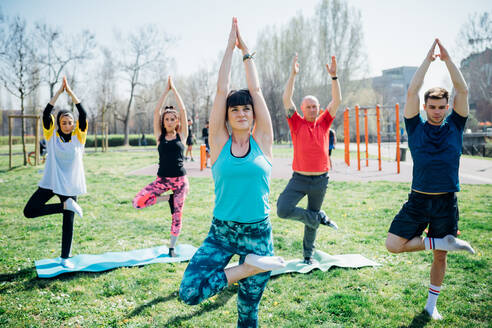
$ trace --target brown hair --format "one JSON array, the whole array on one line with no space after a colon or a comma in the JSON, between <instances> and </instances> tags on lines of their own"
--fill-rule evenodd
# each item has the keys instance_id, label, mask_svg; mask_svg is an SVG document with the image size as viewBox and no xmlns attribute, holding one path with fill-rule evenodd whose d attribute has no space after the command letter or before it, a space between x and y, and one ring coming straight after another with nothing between
<instances>
[{"instance_id":1,"label":"brown hair","mask_svg":"<svg viewBox=\"0 0 492 328\"><path fill-rule=\"evenodd\" d=\"M435 87L426 91L424 95L424 103L427 104L428 99L446 99L446 102L450 101L449 100L449 93L446 89L439 87Z\"/></svg>"},{"instance_id":2,"label":"brown hair","mask_svg":"<svg viewBox=\"0 0 492 328\"><path fill-rule=\"evenodd\" d=\"M161 135L163 132L165 136L165 134L166 129L165 128L164 121L165 115L169 114L173 114L176 116L177 124L175 128L176 132L179 131L180 127L180 122L178 113L174 106L166 106L164 109L164 110L161 117Z\"/></svg>"}]
</instances>

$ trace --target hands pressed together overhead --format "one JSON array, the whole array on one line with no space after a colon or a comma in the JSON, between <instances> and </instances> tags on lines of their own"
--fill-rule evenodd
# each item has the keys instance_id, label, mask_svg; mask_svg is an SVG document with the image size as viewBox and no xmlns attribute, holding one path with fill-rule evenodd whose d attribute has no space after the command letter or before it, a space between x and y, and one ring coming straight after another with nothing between
<instances>
[{"instance_id":1,"label":"hands pressed together overhead","mask_svg":"<svg viewBox=\"0 0 492 328\"><path fill-rule=\"evenodd\" d=\"M242 51L243 53L247 53L248 49L245 43L240 34L237 21L237 17L233 17L232 20L232 24L228 42L228 46L232 49L236 47Z\"/></svg>"},{"instance_id":2,"label":"hands pressed together overhead","mask_svg":"<svg viewBox=\"0 0 492 328\"><path fill-rule=\"evenodd\" d=\"M439 39L437 38L436 38L431 47L428 53L427 57L430 61L434 61L438 56L442 61L446 61L450 59L449 53L447 51L441 43ZM439 53L435 55L435 51L436 45L437 45L439 49Z\"/></svg>"},{"instance_id":3,"label":"hands pressed together overhead","mask_svg":"<svg viewBox=\"0 0 492 328\"><path fill-rule=\"evenodd\" d=\"M63 93L64 91L71 96L73 95L73 92L68 83L66 77L63 77L62 83L58 91L56 92L59 94Z\"/></svg>"}]
</instances>

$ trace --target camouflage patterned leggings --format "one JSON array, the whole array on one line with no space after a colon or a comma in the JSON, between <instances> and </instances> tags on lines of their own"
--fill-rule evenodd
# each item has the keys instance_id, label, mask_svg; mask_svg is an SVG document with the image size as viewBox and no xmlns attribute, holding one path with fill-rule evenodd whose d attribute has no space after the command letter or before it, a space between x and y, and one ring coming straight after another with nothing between
<instances>
[{"instance_id":1,"label":"camouflage patterned leggings","mask_svg":"<svg viewBox=\"0 0 492 328\"><path fill-rule=\"evenodd\" d=\"M269 218L257 223L247 224L221 220L214 218L208 235L191 260L184 274L180 288L180 298L189 305L196 305L226 288L228 284L224 269L234 254L240 255L239 264L243 263L246 255L252 253L259 255L274 255L271 226ZM258 312L260 300L270 276L270 272L265 272L238 281L239 288L237 301L238 315L238 327L258 327Z\"/></svg>"},{"instance_id":2,"label":"camouflage patterned leggings","mask_svg":"<svg viewBox=\"0 0 492 328\"><path fill-rule=\"evenodd\" d=\"M133 200L133 206L136 208L144 208L155 204L158 196L169 190L173 190L172 206L170 202L172 216L171 233L174 236L179 236L182 224L182 213L186 196L189 190L189 184L186 176L181 176L179 177L159 177L153 182L149 184L138 193Z\"/></svg>"}]
</instances>

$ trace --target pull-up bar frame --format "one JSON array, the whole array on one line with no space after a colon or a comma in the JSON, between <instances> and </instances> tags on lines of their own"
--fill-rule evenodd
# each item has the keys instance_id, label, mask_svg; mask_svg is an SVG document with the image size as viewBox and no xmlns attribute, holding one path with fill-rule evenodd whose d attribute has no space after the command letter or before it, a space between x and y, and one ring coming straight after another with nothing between
<instances>
[{"instance_id":1,"label":"pull-up bar frame","mask_svg":"<svg viewBox=\"0 0 492 328\"><path fill-rule=\"evenodd\" d=\"M361 169L360 146L360 118L359 111L363 109L365 140L365 153L366 167L369 167L368 136L368 110L375 109L376 111L377 136L378 152L378 170L382 171L381 158L381 130L380 115L381 109L395 109L396 123L396 151L397 173L400 174L400 133L399 110L399 105L398 102L395 106L383 105L376 105L375 107L365 106L361 107L357 104L354 108L355 113L356 129L357 159L357 168L359 172ZM345 155L345 161L348 167L350 165L350 120L349 122L350 117L349 112L351 110L348 106L344 112L344 133Z\"/></svg>"}]
</instances>

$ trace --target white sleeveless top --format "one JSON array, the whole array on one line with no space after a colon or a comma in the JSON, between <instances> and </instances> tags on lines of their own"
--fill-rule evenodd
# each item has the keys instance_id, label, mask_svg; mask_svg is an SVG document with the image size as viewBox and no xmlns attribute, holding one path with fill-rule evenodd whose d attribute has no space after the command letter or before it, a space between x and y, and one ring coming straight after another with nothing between
<instances>
[{"instance_id":1,"label":"white sleeveless top","mask_svg":"<svg viewBox=\"0 0 492 328\"><path fill-rule=\"evenodd\" d=\"M84 150L87 132L87 123L85 131L80 130L78 120L69 142L64 142L55 130L54 117L52 114L50 129L43 128L44 137L47 141L47 157L43 177L39 183L39 187L52 190L55 194L67 196L76 196L86 193L86 185L82 157Z\"/></svg>"}]
</instances>

